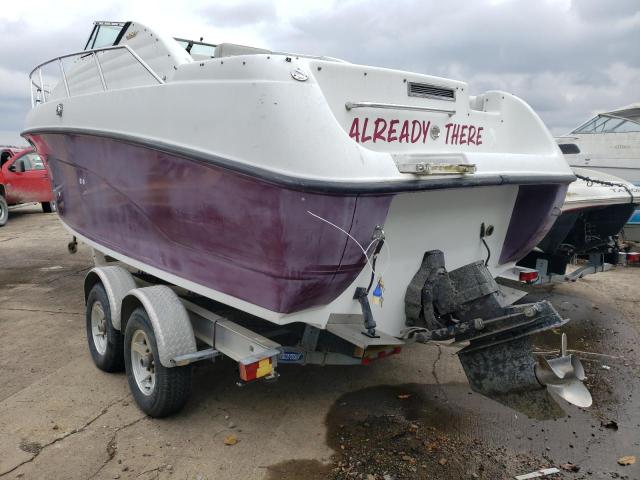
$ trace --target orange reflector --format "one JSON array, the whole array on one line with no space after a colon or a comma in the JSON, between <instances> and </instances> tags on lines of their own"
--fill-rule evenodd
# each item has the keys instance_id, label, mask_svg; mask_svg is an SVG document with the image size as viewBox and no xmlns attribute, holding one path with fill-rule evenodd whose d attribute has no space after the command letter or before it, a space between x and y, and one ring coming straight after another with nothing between
<instances>
[{"instance_id":1,"label":"orange reflector","mask_svg":"<svg viewBox=\"0 0 640 480\"><path fill-rule=\"evenodd\" d=\"M536 271L530 271L526 272L522 271L519 274L519 281L527 283L531 283L535 282L538 278L538 272Z\"/></svg>"},{"instance_id":2,"label":"orange reflector","mask_svg":"<svg viewBox=\"0 0 640 480\"><path fill-rule=\"evenodd\" d=\"M245 381L249 381L257 379L268 375L273 372L273 367L271 362L271 358L266 358L256 362L245 365L239 362L239 371L241 380Z\"/></svg>"}]
</instances>

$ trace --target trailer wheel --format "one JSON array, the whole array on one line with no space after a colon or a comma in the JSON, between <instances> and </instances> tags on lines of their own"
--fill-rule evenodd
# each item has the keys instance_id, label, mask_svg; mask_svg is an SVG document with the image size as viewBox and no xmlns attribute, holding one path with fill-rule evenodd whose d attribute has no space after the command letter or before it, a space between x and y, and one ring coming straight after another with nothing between
<instances>
[{"instance_id":1,"label":"trailer wheel","mask_svg":"<svg viewBox=\"0 0 640 480\"><path fill-rule=\"evenodd\" d=\"M155 335L146 311L141 307L134 310L128 320L125 333L125 367L131 392L140 409L151 417L163 417L179 411L185 404L189 396L191 387L191 370L189 366L167 368L160 363Z\"/></svg>"},{"instance_id":2,"label":"trailer wheel","mask_svg":"<svg viewBox=\"0 0 640 480\"><path fill-rule=\"evenodd\" d=\"M6 200L2 194L0 194L0 227L4 226L7 223L9 214L8 207Z\"/></svg>"},{"instance_id":3,"label":"trailer wheel","mask_svg":"<svg viewBox=\"0 0 640 480\"><path fill-rule=\"evenodd\" d=\"M86 327L89 349L93 360L98 368L106 372L116 372L124 370L124 342L122 334L114 328L111 319L111 312L107 294L102 283L98 282L92 288L87 298L86 307Z\"/></svg>"}]
</instances>

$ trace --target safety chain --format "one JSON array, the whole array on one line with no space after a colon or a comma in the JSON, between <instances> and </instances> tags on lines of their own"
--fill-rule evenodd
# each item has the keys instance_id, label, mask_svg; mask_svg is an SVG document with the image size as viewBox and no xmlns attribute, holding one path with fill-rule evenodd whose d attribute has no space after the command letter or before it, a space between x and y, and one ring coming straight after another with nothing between
<instances>
[{"instance_id":1,"label":"safety chain","mask_svg":"<svg viewBox=\"0 0 640 480\"><path fill-rule=\"evenodd\" d=\"M620 183L611 182L602 180L594 179L587 176L583 176L578 174L574 172L575 176L579 179L583 180L587 182L587 186L591 186L594 184L598 184L615 187L620 187L624 188L630 197L630 203L634 203L634 196L632 192L627 185Z\"/></svg>"}]
</instances>

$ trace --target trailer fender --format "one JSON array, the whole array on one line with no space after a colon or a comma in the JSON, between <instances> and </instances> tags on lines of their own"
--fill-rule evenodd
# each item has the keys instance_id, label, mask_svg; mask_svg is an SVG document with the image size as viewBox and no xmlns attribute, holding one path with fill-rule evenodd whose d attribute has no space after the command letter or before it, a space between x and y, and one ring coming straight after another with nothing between
<instances>
[{"instance_id":1,"label":"trailer fender","mask_svg":"<svg viewBox=\"0 0 640 480\"><path fill-rule=\"evenodd\" d=\"M121 307L122 301L128 292L136 287L133 277L129 271L119 266L103 266L99 267L94 267L86 276L84 282L84 294L86 303L90 292L94 285L99 282L103 284L108 298L111 315L111 322L114 329L121 331Z\"/></svg>"},{"instance_id":2,"label":"trailer fender","mask_svg":"<svg viewBox=\"0 0 640 480\"><path fill-rule=\"evenodd\" d=\"M177 366L174 360L178 356L195 353L197 350L194 332L186 310L176 293L169 287L162 285L157 285L152 287L136 288L128 292L122 302L121 314L123 332L126 327L126 323L133 311L139 307L143 307L146 311L150 320L155 335L160 363L165 367L169 368Z\"/></svg>"}]
</instances>

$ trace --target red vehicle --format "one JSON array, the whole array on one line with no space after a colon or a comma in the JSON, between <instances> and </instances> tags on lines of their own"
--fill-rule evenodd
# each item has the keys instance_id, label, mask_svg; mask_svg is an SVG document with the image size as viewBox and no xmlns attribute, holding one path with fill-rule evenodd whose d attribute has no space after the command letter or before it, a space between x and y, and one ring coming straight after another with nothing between
<instances>
[{"instance_id":1,"label":"red vehicle","mask_svg":"<svg viewBox=\"0 0 640 480\"><path fill-rule=\"evenodd\" d=\"M8 206L33 202L38 202L42 204L42 208L45 213L49 213L55 210L55 206L48 172L41 157L32 149L18 150L11 148L5 148L0 151L0 227L7 223L8 217Z\"/></svg>"}]
</instances>

